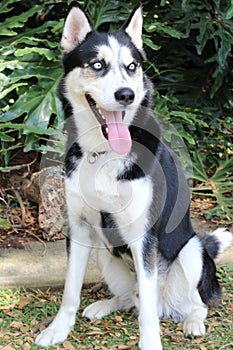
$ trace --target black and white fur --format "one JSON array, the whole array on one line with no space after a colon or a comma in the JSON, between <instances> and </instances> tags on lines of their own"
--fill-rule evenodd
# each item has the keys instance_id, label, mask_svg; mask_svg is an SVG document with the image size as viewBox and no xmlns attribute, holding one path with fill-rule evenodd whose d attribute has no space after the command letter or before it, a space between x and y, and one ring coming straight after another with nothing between
<instances>
[{"instance_id":1,"label":"black and white fur","mask_svg":"<svg viewBox=\"0 0 233 350\"><path fill-rule=\"evenodd\" d=\"M185 178L174 155L163 142L160 133L160 129L150 109L151 85L141 68L141 64L144 58L141 35L142 29L142 11L141 6L136 7L126 23L120 30L107 34L92 30L85 15L77 3L72 3L65 23L61 42L64 52L63 59L65 74L61 84L61 93L66 117L72 120L69 136L69 148L66 158L66 175L65 184L70 232L69 237L69 261L63 298L60 309L52 324L37 337L36 344L43 346L49 346L66 339L75 322L76 313L80 303L80 294L90 251L94 246L98 251L98 262L105 280L114 296L109 300L98 301L85 309L83 315L88 318L100 318L118 309L129 309L136 306L139 313L140 341L139 345L142 350L162 350L159 325L159 317L171 319L177 322L183 322L183 329L185 336L199 336L205 333L204 321L207 314L208 306L217 305L221 298L221 291L216 276L216 268L213 260L222 248L230 244L233 235L221 228L202 239L197 236L193 230L189 216L189 192ZM120 125L124 131L129 130L131 143L127 135L126 145L121 149L121 140L117 139L113 150L103 114L109 115L113 112L121 118Z\"/></svg>"}]
</instances>

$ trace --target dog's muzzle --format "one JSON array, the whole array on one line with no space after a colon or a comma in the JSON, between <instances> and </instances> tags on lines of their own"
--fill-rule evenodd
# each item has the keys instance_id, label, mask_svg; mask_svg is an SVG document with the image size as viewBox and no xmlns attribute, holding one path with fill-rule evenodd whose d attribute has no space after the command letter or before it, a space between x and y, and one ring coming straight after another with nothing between
<instances>
[{"instance_id":1,"label":"dog's muzzle","mask_svg":"<svg viewBox=\"0 0 233 350\"><path fill-rule=\"evenodd\" d=\"M119 154L125 154L129 152L131 148L132 142L128 127L123 121L125 115L125 111L108 111L98 106L95 100L90 94L86 94L85 96L88 103L94 115L99 123L101 127L102 132L104 136L108 141L110 148L115 152ZM132 90L127 88L122 88L115 93L115 97L121 105L125 106L131 104L134 99L134 94Z\"/></svg>"}]
</instances>

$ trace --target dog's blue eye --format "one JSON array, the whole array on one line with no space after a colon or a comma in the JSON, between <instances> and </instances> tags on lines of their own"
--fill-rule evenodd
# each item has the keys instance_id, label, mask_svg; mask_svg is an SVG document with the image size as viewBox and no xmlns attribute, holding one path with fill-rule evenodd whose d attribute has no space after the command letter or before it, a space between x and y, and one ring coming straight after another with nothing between
<instances>
[{"instance_id":1,"label":"dog's blue eye","mask_svg":"<svg viewBox=\"0 0 233 350\"><path fill-rule=\"evenodd\" d=\"M136 63L132 62L127 68L129 71L134 72L135 71L137 66Z\"/></svg>"},{"instance_id":2,"label":"dog's blue eye","mask_svg":"<svg viewBox=\"0 0 233 350\"><path fill-rule=\"evenodd\" d=\"M103 66L102 62L98 61L92 64L93 69L97 71L102 70Z\"/></svg>"}]
</instances>

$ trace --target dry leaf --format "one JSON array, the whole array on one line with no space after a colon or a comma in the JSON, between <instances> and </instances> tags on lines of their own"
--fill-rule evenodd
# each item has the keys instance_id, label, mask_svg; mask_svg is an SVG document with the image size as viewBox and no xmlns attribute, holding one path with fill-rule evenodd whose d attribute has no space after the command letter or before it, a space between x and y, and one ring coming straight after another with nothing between
<instances>
[{"instance_id":1,"label":"dry leaf","mask_svg":"<svg viewBox=\"0 0 233 350\"><path fill-rule=\"evenodd\" d=\"M115 332L113 335L113 338L115 334L115 337L120 338L121 338L121 333L119 332Z\"/></svg>"},{"instance_id":2,"label":"dry leaf","mask_svg":"<svg viewBox=\"0 0 233 350\"><path fill-rule=\"evenodd\" d=\"M9 328L13 328L20 329L23 327L23 323L20 321L13 321L13 323L12 321L9 327Z\"/></svg>"},{"instance_id":3,"label":"dry leaf","mask_svg":"<svg viewBox=\"0 0 233 350\"><path fill-rule=\"evenodd\" d=\"M115 320L118 322L122 322L123 320L121 316L117 315L116 317L115 315Z\"/></svg>"},{"instance_id":4,"label":"dry leaf","mask_svg":"<svg viewBox=\"0 0 233 350\"><path fill-rule=\"evenodd\" d=\"M87 332L87 335L91 335L89 336L96 335L102 335L105 333L103 331L99 330L100 331L95 331Z\"/></svg>"},{"instance_id":5,"label":"dry leaf","mask_svg":"<svg viewBox=\"0 0 233 350\"><path fill-rule=\"evenodd\" d=\"M4 311L4 314L7 316L11 317L15 317L15 313L11 311Z\"/></svg>"},{"instance_id":6,"label":"dry leaf","mask_svg":"<svg viewBox=\"0 0 233 350\"><path fill-rule=\"evenodd\" d=\"M29 343L25 343L23 346L23 350L30 350L31 348L30 344Z\"/></svg>"},{"instance_id":7,"label":"dry leaf","mask_svg":"<svg viewBox=\"0 0 233 350\"><path fill-rule=\"evenodd\" d=\"M195 338L195 344L198 344L203 343L203 336L197 336L199 337Z\"/></svg>"},{"instance_id":8,"label":"dry leaf","mask_svg":"<svg viewBox=\"0 0 233 350\"><path fill-rule=\"evenodd\" d=\"M132 340L136 340L138 338L135 336L130 336L129 338Z\"/></svg>"},{"instance_id":9,"label":"dry leaf","mask_svg":"<svg viewBox=\"0 0 233 350\"><path fill-rule=\"evenodd\" d=\"M80 337L81 342L82 341L86 338L87 334L85 334L83 333Z\"/></svg>"},{"instance_id":10,"label":"dry leaf","mask_svg":"<svg viewBox=\"0 0 233 350\"><path fill-rule=\"evenodd\" d=\"M69 341L65 341L64 343L63 341L63 345L66 350L75 350L75 348Z\"/></svg>"},{"instance_id":11,"label":"dry leaf","mask_svg":"<svg viewBox=\"0 0 233 350\"><path fill-rule=\"evenodd\" d=\"M22 299L19 304L18 308L21 309L26 306L30 303L29 299L26 297Z\"/></svg>"},{"instance_id":12,"label":"dry leaf","mask_svg":"<svg viewBox=\"0 0 233 350\"><path fill-rule=\"evenodd\" d=\"M6 346L1 349L2 350L15 350L15 348L11 347L11 345L10 344Z\"/></svg>"},{"instance_id":13,"label":"dry leaf","mask_svg":"<svg viewBox=\"0 0 233 350\"><path fill-rule=\"evenodd\" d=\"M214 327L218 326L219 322L215 322L217 321L209 323L209 326L212 328L216 328Z\"/></svg>"},{"instance_id":14,"label":"dry leaf","mask_svg":"<svg viewBox=\"0 0 233 350\"><path fill-rule=\"evenodd\" d=\"M127 345L123 344L125 343L120 342L118 343L117 344L117 350L132 350L134 349L135 341L133 344L132 342Z\"/></svg>"},{"instance_id":15,"label":"dry leaf","mask_svg":"<svg viewBox=\"0 0 233 350\"><path fill-rule=\"evenodd\" d=\"M122 328L122 332L123 331L125 335L129 335L129 333L128 329L124 328Z\"/></svg>"},{"instance_id":16,"label":"dry leaf","mask_svg":"<svg viewBox=\"0 0 233 350\"><path fill-rule=\"evenodd\" d=\"M104 327L111 327L111 326L108 321L104 320L102 322Z\"/></svg>"},{"instance_id":17,"label":"dry leaf","mask_svg":"<svg viewBox=\"0 0 233 350\"><path fill-rule=\"evenodd\" d=\"M100 319L96 318L93 318L89 321L93 324L100 324L102 321Z\"/></svg>"},{"instance_id":18,"label":"dry leaf","mask_svg":"<svg viewBox=\"0 0 233 350\"><path fill-rule=\"evenodd\" d=\"M24 333L24 334L30 330L29 326L19 321L14 321L10 324L9 328L15 328L19 330L23 333Z\"/></svg>"},{"instance_id":19,"label":"dry leaf","mask_svg":"<svg viewBox=\"0 0 233 350\"><path fill-rule=\"evenodd\" d=\"M130 349L129 345L126 345L122 343L118 343L117 345L117 349L120 350L129 350Z\"/></svg>"},{"instance_id":20,"label":"dry leaf","mask_svg":"<svg viewBox=\"0 0 233 350\"><path fill-rule=\"evenodd\" d=\"M182 331L183 329L183 323L178 323L177 326L177 331Z\"/></svg>"}]
</instances>

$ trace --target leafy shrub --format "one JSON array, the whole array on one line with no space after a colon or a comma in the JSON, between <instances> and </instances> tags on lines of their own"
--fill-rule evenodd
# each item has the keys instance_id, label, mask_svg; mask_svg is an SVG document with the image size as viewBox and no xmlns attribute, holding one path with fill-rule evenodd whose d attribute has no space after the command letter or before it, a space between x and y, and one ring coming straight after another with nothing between
<instances>
[{"instance_id":1,"label":"leafy shrub","mask_svg":"<svg viewBox=\"0 0 233 350\"><path fill-rule=\"evenodd\" d=\"M158 113L165 114L165 118L175 125L186 142L192 156L194 175L198 185L194 191L200 195L210 196L215 205L213 210L207 212L207 217L217 216L232 222L233 206L232 194L233 190L232 174L233 170L232 122L233 80L233 61L232 54L233 32L233 8L231 0L221 1L161 1L157 8L155 22L154 15L151 10L145 28L152 33L152 40L161 47L154 59L156 66L160 73L154 80L158 93L155 102L155 109ZM165 34L157 30L159 23L177 31L181 36ZM149 52L149 57L152 61L155 53Z\"/></svg>"},{"instance_id":2,"label":"leafy shrub","mask_svg":"<svg viewBox=\"0 0 233 350\"><path fill-rule=\"evenodd\" d=\"M59 41L62 23L56 16L57 7L54 3L46 6L41 2L23 2L7 0L2 2L1 15L5 20L0 24L1 45L0 52L2 58L0 62L1 78L1 106L3 114L1 115L0 126L2 149L2 157L5 163L5 167L9 165L10 156L13 150L24 147L24 151L37 150L44 151L43 141L46 136L56 135L62 127L63 118L60 101L57 95L57 88L62 75L61 57Z\"/></svg>"},{"instance_id":3,"label":"leafy shrub","mask_svg":"<svg viewBox=\"0 0 233 350\"><path fill-rule=\"evenodd\" d=\"M231 0L206 1L200 0L159 0L153 1L142 1L145 17L143 39L148 58L145 67L155 86L154 110L175 126L189 148L193 161L194 175L199 184L206 184L209 179L216 179L220 175L223 183L225 173L227 190L214 180L222 196L218 196L212 185L205 190L205 195L211 195L224 217L230 219L232 210L231 194L233 188L232 179L229 175L232 171L232 162L230 158L233 152L232 141L233 65L232 50L233 36L233 8ZM62 73L60 43L60 37L68 1L35 1L3 0L1 6L0 41L0 90L1 100L0 105L2 112L0 117L1 157L4 167L10 166L10 159L15 150L22 148L26 151L35 150L42 152L48 150L61 151L65 141L62 132L63 116L57 90ZM92 20L94 27L107 30L117 27L127 18L132 8L138 1L129 2L108 0L86 1L81 2ZM53 143L46 147L46 137L53 137Z\"/></svg>"}]
</instances>

